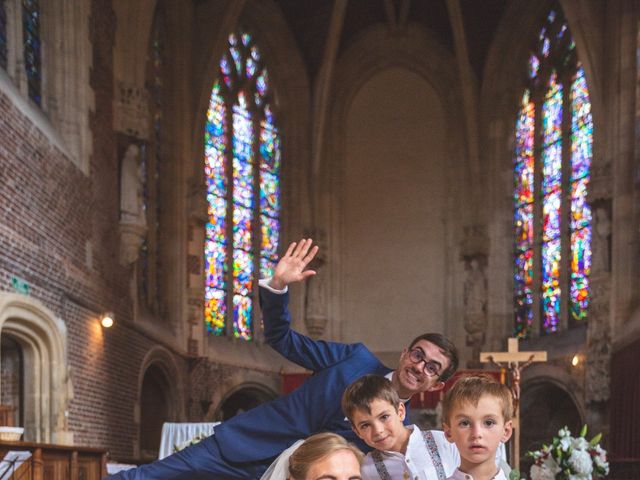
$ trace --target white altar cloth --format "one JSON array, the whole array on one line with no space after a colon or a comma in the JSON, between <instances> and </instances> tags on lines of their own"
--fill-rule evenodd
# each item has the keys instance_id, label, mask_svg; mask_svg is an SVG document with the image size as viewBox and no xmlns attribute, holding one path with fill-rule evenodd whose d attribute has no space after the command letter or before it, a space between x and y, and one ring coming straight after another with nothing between
<instances>
[{"instance_id":1,"label":"white altar cloth","mask_svg":"<svg viewBox=\"0 0 640 480\"><path fill-rule=\"evenodd\" d=\"M214 431L214 427L221 422L186 423L175 423L165 422L163 426L158 458L162 459L174 453L174 446L180 446L201 435L210 436Z\"/></svg>"}]
</instances>

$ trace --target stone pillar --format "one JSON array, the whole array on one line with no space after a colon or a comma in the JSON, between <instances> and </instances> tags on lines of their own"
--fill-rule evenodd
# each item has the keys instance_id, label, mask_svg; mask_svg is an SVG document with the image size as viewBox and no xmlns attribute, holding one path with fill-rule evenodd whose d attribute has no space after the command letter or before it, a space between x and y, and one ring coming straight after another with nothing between
<instances>
[{"instance_id":1,"label":"stone pillar","mask_svg":"<svg viewBox=\"0 0 640 480\"><path fill-rule=\"evenodd\" d=\"M326 266L328 262L327 253L328 249L326 237L326 232L322 229L317 228L308 232L307 238L312 238L319 249L318 253L309 267L317 272L317 275L310 277L307 281L305 300L305 322L309 335L313 338L319 338L324 333L328 321L327 306L327 275Z\"/></svg>"}]
</instances>

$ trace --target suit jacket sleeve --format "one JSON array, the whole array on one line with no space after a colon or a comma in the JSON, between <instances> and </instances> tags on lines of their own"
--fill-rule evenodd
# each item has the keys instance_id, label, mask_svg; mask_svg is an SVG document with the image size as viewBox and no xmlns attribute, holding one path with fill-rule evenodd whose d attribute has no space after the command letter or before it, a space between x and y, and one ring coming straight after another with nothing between
<instances>
[{"instance_id":1,"label":"suit jacket sleeve","mask_svg":"<svg viewBox=\"0 0 640 480\"><path fill-rule=\"evenodd\" d=\"M322 341L316 341L291 329L291 318L288 308L289 293L276 294L264 288L260 288L260 300L263 317L265 338L268 344L287 359L309 370L319 371L342 360L351 354L357 345Z\"/></svg>"}]
</instances>

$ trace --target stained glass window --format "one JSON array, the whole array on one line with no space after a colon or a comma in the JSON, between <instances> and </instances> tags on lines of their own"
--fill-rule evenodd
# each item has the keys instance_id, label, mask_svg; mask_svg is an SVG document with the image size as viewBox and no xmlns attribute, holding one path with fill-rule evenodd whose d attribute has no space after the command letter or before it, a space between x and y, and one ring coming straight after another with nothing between
<instances>
[{"instance_id":1,"label":"stained glass window","mask_svg":"<svg viewBox=\"0 0 640 480\"><path fill-rule=\"evenodd\" d=\"M515 335L526 338L533 333L550 334L578 324L587 317L589 301L589 277L591 261L591 212L587 199L592 148L593 128L588 90L584 73L575 53L575 45L561 11L558 7L549 13L529 55L527 65L527 80L516 123L516 139L514 161L514 228L515 232L514 283Z\"/></svg>"},{"instance_id":2,"label":"stained glass window","mask_svg":"<svg viewBox=\"0 0 640 480\"><path fill-rule=\"evenodd\" d=\"M29 96L36 104L41 105L41 58L40 17L39 0L22 0L22 19L23 27L24 59Z\"/></svg>"},{"instance_id":3,"label":"stained glass window","mask_svg":"<svg viewBox=\"0 0 640 480\"><path fill-rule=\"evenodd\" d=\"M8 45L7 42L7 17L5 5L5 0L0 0L0 67L6 70L7 66Z\"/></svg>"},{"instance_id":4,"label":"stained glass window","mask_svg":"<svg viewBox=\"0 0 640 480\"><path fill-rule=\"evenodd\" d=\"M280 138L272 109L270 81L258 47L250 34L240 31L229 35L227 49L218 63L218 79L213 85L205 126L205 151L204 168L207 186L208 221L205 230L205 320L208 331L215 335L227 335L251 341L254 334L254 293L258 278L270 276L276 263L280 229Z\"/></svg>"}]
</instances>

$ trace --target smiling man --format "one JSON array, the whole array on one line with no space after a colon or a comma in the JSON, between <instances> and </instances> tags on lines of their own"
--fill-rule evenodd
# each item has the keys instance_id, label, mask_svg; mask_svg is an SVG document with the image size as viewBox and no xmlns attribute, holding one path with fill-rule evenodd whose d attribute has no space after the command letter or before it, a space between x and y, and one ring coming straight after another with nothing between
<instances>
[{"instance_id":1,"label":"smiling man","mask_svg":"<svg viewBox=\"0 0 640 480\"><path fill-rule=\"evenodd\" d=\"M288 308L288 284L300 282L317 273L306 268L318 251L309 238L298 243L292 243L275 268L273 278L260 281L260 297L266 342L285 358L313 372L312 376L299 388L287 395L255 408L222 423L210 437L197 444L160 461L124 472L114 478L130 480L170 480L199 478L197 474L207 474L201 478L231 479L259 478L276 456L298 440L319 432L335 432L354 442L365 452L370 450L353 432L341 409L342 394L349 384L366 374L373 374L387 377L404 403L415 393L440 390L444 385L444 381L457 370L458 356L455 346L441 334L425 334L415 339L401 354L398 367L395 371L385 366L362 343L350 344L314 340L291 329L291 319Z\"/></svg>"}]
</instances>

